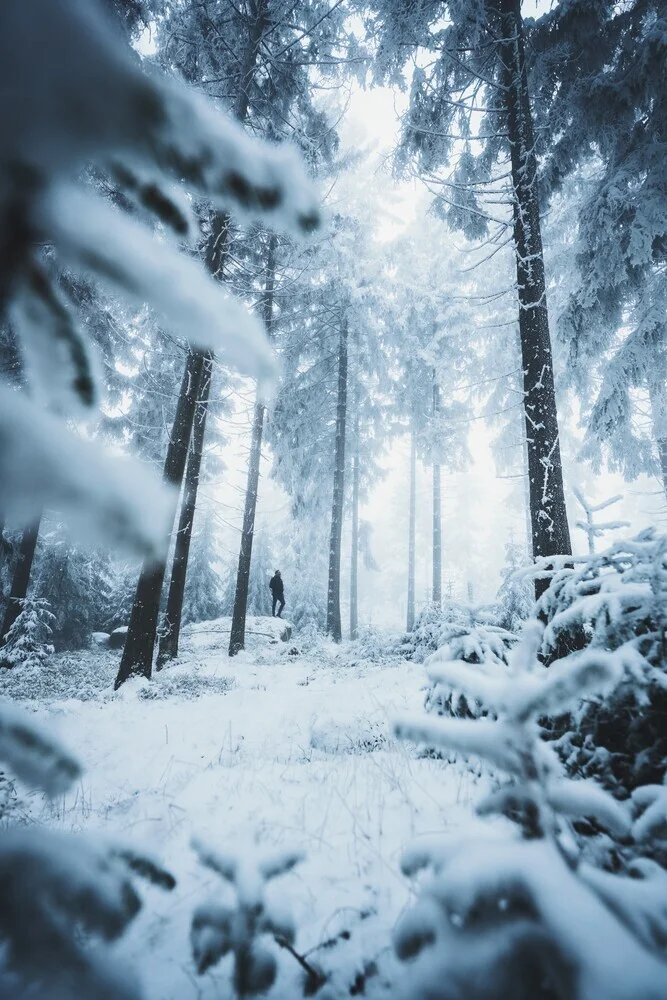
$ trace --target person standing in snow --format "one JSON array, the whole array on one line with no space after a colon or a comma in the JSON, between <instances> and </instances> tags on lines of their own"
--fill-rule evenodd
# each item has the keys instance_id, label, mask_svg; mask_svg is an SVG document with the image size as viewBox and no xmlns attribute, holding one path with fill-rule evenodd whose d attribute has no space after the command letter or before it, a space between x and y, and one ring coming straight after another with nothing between
<instances>
[{"instance_id":1,"label":"person standing in snow","mask_svg":"<svg viewBox=\"0 0 667 1000\"><path fill-rule=\"evenodd\" d=\"M279 608L277 617L281 617L282 611L285 605L284 592L284 584L279 570L276 570L274 575L270 580L269 585L272 595L272 616L276 616L276 606L279 602Z\"/></svg>"}]
</instances>

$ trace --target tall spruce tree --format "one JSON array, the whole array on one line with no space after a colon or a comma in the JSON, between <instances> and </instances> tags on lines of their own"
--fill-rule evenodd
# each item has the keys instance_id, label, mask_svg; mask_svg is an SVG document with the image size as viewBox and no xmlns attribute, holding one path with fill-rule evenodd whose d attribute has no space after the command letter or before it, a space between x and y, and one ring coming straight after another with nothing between
<instances>
[{"instance_id":1,"label":"tall spruce tree","mask_svg":"<svg viewBox=\"0 0 667 1000\"><path fill-rule=\"evenodd\" d=\"M525 27L518 0L489 0L477 5L457 2L413 5L374 3L373 29L378 39L378 72L384 78L401 73L409 55L420 54L412 74L410 108L404 119L398 165L413 163L416 171L437 186L436 205L450 223L473 237L485 236L491 225L496 231L493 239L509 230L514 244L522 356L524 404L529 461L533 555L568 554L571 550L563 485L539 207L535 138L526 57ZM504 191L512 218L494 217L493 208ZM455 158L457 164L450 178L442 177L442 168Z\"/></svg>"},{"instance_id":2,"label":"tall spruce tree","mask_svg":"<svg viewBox=\"0 0 667 1000\"><path fill-rule=\"evenodd\" d=\"M177 2L160 20L161 60L228 106L232 114L255 132L273 139L288 138L300 145L312 165L336 145L335 131L328 127L323 113L314 106L310 94L310 75L320 64L324 73L330 73L338 60L344 60L353 41L346 28L343 12L322 3L248 2L223 7L213 0L194 5ZM250 457L230 650L230 655L243 648L245 620L265 407L258 397L254 412ZM214 264L208 254L210 271L217 274L225 256L220 247L235 238L227 226L222 239L215 233L215 222L209 244L217 250L218 264ZM271 236L269 243L273 263L267 267L267 285L275 280L276 240ZM273 294L265 294L262 309L265 320L272 311ZM188 39L188 46L172 46L174 34Z\"/></svg>"},{"instance_id":3,"label":"tall spruce tree","mask_svg":"<svg viewBox=\"0 0 667 1000\"><path fill-rule=\"evenodd\" d=\"M256 399L254 406L250 452L248 466L243 519L229 647L229 654L234 655L244 648L245 638L245 622L246 618L256 511L258 495L265 408L262 400ZM276 277L276 260L277 238L272 234L268 240L266 252L266 274L264 290L261 302L261 312L268 334L272 337L274 317L274 301Z\"/></svg>"},{"instance_id":4,"label":"tall spruce tree","mask_svg":"<svg viewBox=\"0 0 667 1000\"><path fill-rule=\"evenodd\" d=\"M341 545L345 492L345 469L348 391L348 348L349 326L348 316L344 312L340 319L340 325L337 358L337 384L336 415L334 445L334 461L329 558L326 631L337 643L342 639L341 611L340 600Z\"/></svg>"}]
</instances>

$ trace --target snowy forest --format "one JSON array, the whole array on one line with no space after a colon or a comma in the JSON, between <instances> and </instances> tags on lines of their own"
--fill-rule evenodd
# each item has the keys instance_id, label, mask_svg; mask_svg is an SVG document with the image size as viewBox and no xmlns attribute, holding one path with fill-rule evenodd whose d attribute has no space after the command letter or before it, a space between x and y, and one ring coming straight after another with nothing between
<instances>
[{"instance_id":1,"label":"snowy forest","mask_svg":"<svg viewBox=\"0 0 667 1000\"><path fill-rule=\"evenodd\" d=\"M667 1000L667 6L664 0L39 0L2 0L0 25L0 1000L344 1000Z\"/></svg>"}]
</instances>

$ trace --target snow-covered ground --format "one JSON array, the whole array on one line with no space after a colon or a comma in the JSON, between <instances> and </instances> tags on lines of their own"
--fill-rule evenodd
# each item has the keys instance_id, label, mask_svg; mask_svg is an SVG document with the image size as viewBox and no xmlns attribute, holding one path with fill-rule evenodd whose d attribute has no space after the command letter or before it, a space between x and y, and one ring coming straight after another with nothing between
<instances>
[{"instance_id":1,"label":"snow-covered ground","mask_svg":"<svg viewBox=\"0 0 667 1000\"><path fill-rule=\"evenodd\" d=\"M87 769L77 791L49 806L33 799L33 817L60 829L104 832L150 849L178 879L171 894L145 889L145 908L120 947L124 959L140 970L150 1000L183 1000L229 996L229 958L199 979L190 960L188 933L193 907L209 897L225 898L224 883L199 865L189 844L194 835L219 848L249 850L254 845L303 848L308 858L292 872L272 883L269 890L290 903L298 926L296 949L333 974L337 995L346 995L370 960L379 959L380 975L372 976L365 995L378 994L392 962L389 952L391 927L411 896L411 886L399 871L400 850L415 837L451 830L470 821L472 804L481 792L470 769L419 756L416 749L392 740L387 721L404 710L419 710L423 702L424 668L396 658L379 663L350 656L350 649L320 642L308 654L282 642L228 659L224 630L201 627L186 645L183 659L152 682L131 681L114 696L106 686L98 695L52 701L44 707L67 743L78 751ZM280 975L270 997L300 996L295 983L303 975L292 955L280 952ZM112 678L120 653L101 650L88 655L89 669ZM333 945L321 947L343 931L351 931Z\"/></svg>"}]
</instances>

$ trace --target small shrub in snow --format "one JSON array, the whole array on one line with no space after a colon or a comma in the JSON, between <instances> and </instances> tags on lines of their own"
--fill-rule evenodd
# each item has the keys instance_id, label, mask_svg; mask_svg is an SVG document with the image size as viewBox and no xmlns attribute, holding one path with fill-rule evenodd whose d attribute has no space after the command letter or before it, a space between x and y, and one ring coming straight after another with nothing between
<instances>
[{"instance_id":1,"label":"small shrub in snow","mask_svg":"<svg viewBox=\"0 0 667 1000\"><path fill-rule=\"evenodd\" d=\"M427 659L432 686L428 690L425 704L427 711L442 715L450 715L463 718L473 718L486 713L486 708L478 701L470 701L462 691L454 689L439 679L437 664L458 661L471 665L482 674L501 675L507 672L509 653L518 640L517 636L498 626L471 623L445 625L440 632L440 648Z\"/></svg>"},{"instance_id":2,"label":"small shrub in snow","mask_svg":"<svg viewBox=\"0 0 667 1000\"><path fill-rule=\"evenodd\" d=\"M357 639L343 645L336 654L336 661L352 665L359 663L380 663L389 665L392 661L397 662L404 659L404 653L401 642L402 633L389 629L370 625L359 627Z\"/></svg>"},{"instance_id":3,"label":"small shrub in snow","mask_svg":"<svg viewBox=\"0 0 667 1000\"><path fill-rule=\"evenodd\" d=\"M420 1000L533 1000L540 997L561 1000L657 1000L665 997L667 976L667 912L663 901L667 875L650 860L633 861L622 875L601 871L584 861L573 828L579 820L593 821L619 844L665 821L667 798L664 786L645 794L641 803L618 803L597 782L570 780L552 747L541 739L538 718L571 710L583 699L612 693L624 677L624 654L593 649L569 655L545 669L537 657L542 640L542 624L530 621L519 646L510 654L510 675L487 675L461 661L440 662L437 678L488 706L498 719L402 719L396 725L397 736L444 750L476 755L507 775L506 780L477 807L480 815L501 814L516 822L521 835L496 839L434 840L418 844L404 855L402 868L409 878L429 870L415 906L401 920L395 932L395 950L403 961L414 959L404 996Z\"/></svg>"},{"instance_id":4,"label":"small shrub in snow","mask_svg":"<svg viewBox=\"0 0 667 1000\"><path fill-rule=\"evenodd\" d=\"M54 650L53 645L49 642L55 617L49 609L49 601L28 596L20 602L22 610L7 633L4 646L0 652L3 665L11 667L21 666L32 667L41 667Z\"/></svg>"},{"instance_id":5,"label":"small shrub in snow","mask_svg":"<svg viewBox=\"0 0 667 1000\"><path fill-rule=\"evenodd\" d=\"M318 648L326 638L324 630L314 623L309 622L297 630L293 638L299 649L303 653L308 653Z\"/></svg>"},{"instance_id":6,"label":"small shrub in snow","mask_svg":"<svg viewBox=\"0 0 667 1000\"><path fill-rule=\"evenodd\" d=\"M419 663L449 640L451 626L472 627L479 624L488 626L497 624L498 610L496 606L475 606L453 601L445 601L441 607L436 604L427 605L417 617L413 630L407 634L401 647L402 655Z\"/></svg>"},{"instance_id":7,"label":"small shrub in snow","mask_svg":"<svg viewBox=\"0 0 667 1000\"><path fill-rule=\"evenodd\" d=\"M234 901L227 905L214 902L199 905L193 913L191 932L192 952L197 971L202 974L230 952L234 959L233 986L239 999L267 992L274 983L277 972L277 961L262 939L275 937L284 946L292 946L295 938L295 927L291 915L266 898L265 889L269 881L289 871L304 858L298 850L267 853L223 853L211 849L195 840L193 846L202 864L214 871L233 889Z\"/></svg>"},{"instance_id":8,"label":"small shrub in snow","mask_svg":"<svg viewBox=\"0 0 667 1000\"><path fill-rule=\"evenodd\" d=\"M509 631L515 633L519 632L523 624L532 615L534 599L534 588L531 580L526 577L525 570L527 566L532 565L532 560L528 557L525 547L510 539L505 546L505 565L501 571L503 581L497 593L498 611L498 624Z\"/></svg>"},{"instance_id":9,"label":"small shrub in snow","mask_svg":"<svg viewBox=\"0 0 667 1000\"><path fill-rule=\"evenodd\" d=\"M547 663L569 649L614 650L623 666L623 677L611 696L603 702L595 698L579 704L569 716L553 727L560 752L573 773L598 774L619 795L645 783L660 783L667 770L667 733L664 726L667 704L667 537L650 528L633 539L616 542L601 554L556 563L546 570L552 581L537 605L537 613L547 622L541 654Z\"/></svg>"}]
</instances>

